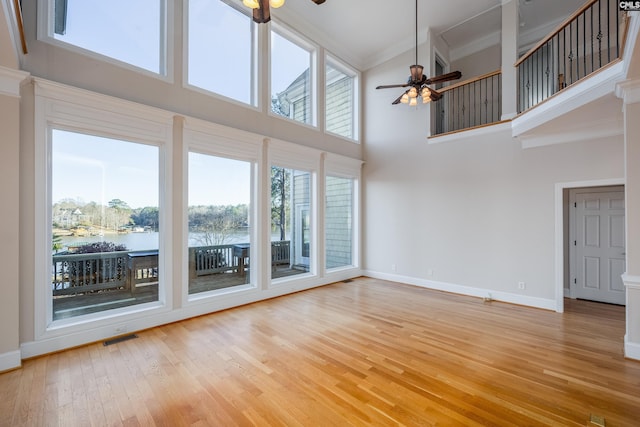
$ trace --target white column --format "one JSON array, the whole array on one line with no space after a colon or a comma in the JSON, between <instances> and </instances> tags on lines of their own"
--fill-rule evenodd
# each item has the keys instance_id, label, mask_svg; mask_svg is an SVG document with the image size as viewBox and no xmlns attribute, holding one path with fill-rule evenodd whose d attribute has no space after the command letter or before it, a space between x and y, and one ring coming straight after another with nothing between
<instances>
[{"instance_id":1,"label":"white column","mask_svg":"<svg viewBox=\"0 0 640 427\"><path fill-rule=\"evenodd\" d=\"M503 0L502 5L502 22L501 41L502 53L501 60L502 82L502 111L501 120L509 120L516 116L517 112L517 70L514 66L518 58L518 35L519 27L518 4L518 0Z\"/></svg>"},{"instance_id":2,"label":"white column","mask_svg":"<svg viewBox=\"0 0 640 427\"><path fill-rule=\"evenodd\" d=\"M19 259L20 237L19 233L20 211L20 188L19 184L20 144L20 84L29 74L8 68L0 67L0 129L2 129L2 142L0 146L0 199L2 203L2 220L0 224L0 269L3 273L0 283L0 291L2 295L0 299L0 372L18 367L21 363L19 328L19 287L20 280Z\"/></svg>"},{"instance_id":3,"label":"white column","mask_svg":"<svg viewBox=\"0 0 640 427\"><path fill-rule=\"evenodd\" d=\"M638 159L640 159L640 115L640 79L621 82L616 88L616 95L623 99L625 152L625 191L626 243L626 272L623 276L623 280L626 290L626 320L625 353L626 357L640 360L640 203L640 168L638 168Z\"/></svg>"}]
</instances>

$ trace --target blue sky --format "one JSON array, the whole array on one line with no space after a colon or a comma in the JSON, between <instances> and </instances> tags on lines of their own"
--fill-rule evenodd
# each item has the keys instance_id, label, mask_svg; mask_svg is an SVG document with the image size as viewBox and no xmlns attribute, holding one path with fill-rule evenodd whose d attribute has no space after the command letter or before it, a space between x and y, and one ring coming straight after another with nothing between
<instances>
[{"instance_id":1,"label":"blue sky","mask_svg":"<svg viewBox=\"0 0 640 427\"><path fill-rule=\"evenodd\" d=\"M131 207L158 206L158 175L159 149L155 147L56 130L53 136L53 202L68 198L104 204L115 198L125 201ZM161 11L159 0L68 0L67 29L65 36L56 35L57 39L103 54L154 72L160 72L160 33L159 26ZM189 75L190 83L248 103L249 99L251 56L241 48L250 40L250 24L246 16L217 0L189 0L191 26L189 30ZM194 205L249 203L250 175L247 162L237 162L196 155L190 157L193 161L189 175L189 204ZM309 67L310 53L276 34L272 39L272 93L280 92Z\"/></svg>"}]
</instances>

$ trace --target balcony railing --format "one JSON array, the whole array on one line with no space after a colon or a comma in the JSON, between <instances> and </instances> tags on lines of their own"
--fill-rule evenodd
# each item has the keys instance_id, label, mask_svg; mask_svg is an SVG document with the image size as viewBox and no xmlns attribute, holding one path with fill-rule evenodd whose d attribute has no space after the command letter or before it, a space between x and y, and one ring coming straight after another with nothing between
<instances>
[{"instance_id":1,"label":"balcony railing","mask_svg":"<svg viewBox=\"0 0 640 427\"><path fill-rule=\"evenodd\" d=\"M522 112L538 104L561 90L620 58L627 20L624 12L619 11L619 2L615 0L591 0L567 19L555 30L537 44L526 54L521 57L515 65L518 71L518 112Z\"/></svg>"},{"instance_id":2,"label":"balcony railing","mask_svg":"<svg viewBox=\"0 0 640 427\"><path fill-rule=\"evenodd\" d=\"M500 121L501 113L501 72L499 70L437 90L444 95L440 100L433 104L431 110L431 132L433 136L486 125Z\"/></svg>"}]
</instances>

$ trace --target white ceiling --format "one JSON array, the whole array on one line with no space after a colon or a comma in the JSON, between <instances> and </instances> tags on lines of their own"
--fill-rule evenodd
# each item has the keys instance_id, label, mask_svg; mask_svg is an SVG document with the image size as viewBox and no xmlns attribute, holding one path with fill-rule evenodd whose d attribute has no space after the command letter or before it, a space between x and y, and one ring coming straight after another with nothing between
<instances>
[{"instance_id":1,"label":"white ceiling","mask_svg":"<svg viewBox=\"0 0 640 427\"><path fill-rule=\"evenodd\" d=\"M311 39L326 47L333 53L360 70L365 70L415 47L415 0L327 0L323 5L316 5L310 0L288 0L282 8L272 11L273 16L278 20L287 24ZM500 5L505 0L418 0L419 43L426 41L428 27L435 36L441 36L451 49L458 49L482 37L499 34L500 26ZM554 28L565 18L580 7L587 0L518 0L520 7L521 29L520 46L531 44L531 38L540 38L539 33L546 34Z\"/></svg>"}]
</instances>

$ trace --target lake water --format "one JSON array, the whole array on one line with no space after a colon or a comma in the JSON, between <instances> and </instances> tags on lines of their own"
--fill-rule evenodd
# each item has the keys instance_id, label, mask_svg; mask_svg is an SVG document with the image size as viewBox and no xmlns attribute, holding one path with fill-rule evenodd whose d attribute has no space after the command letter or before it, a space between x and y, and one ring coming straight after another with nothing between
<instances>
[{"instance_id":1,"label":"lake water","mask_svg":"<svg viewBox=\"0 0 640 427\"><path fill-rule=\"evenodd\" d=\"M147 250L158 249L159 245L159 232L144 232L142 233L112 234L101 236L61 236L61 242L64 247L62 251L66 250L68 246L77 246L84 243L91 243L105 241L117 244L124 244L128 250ZM235 233L229 236L225 240L225 244L249 243L249 237L248 232L242 233ZM189 240L189 246L206 246L203 233L190 233ZM275 240L279 240L279 234L274 234Z\"/></svg>"}]
</instances>

